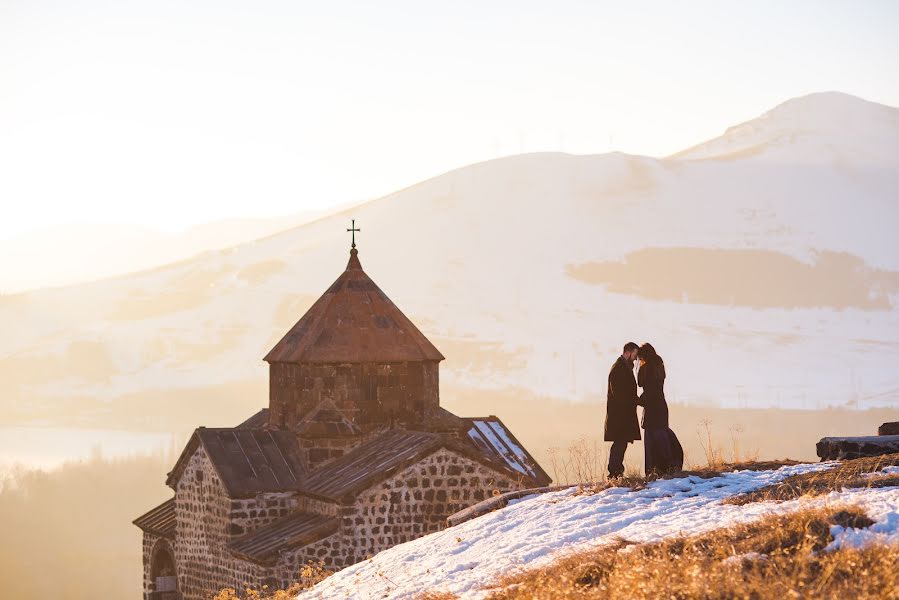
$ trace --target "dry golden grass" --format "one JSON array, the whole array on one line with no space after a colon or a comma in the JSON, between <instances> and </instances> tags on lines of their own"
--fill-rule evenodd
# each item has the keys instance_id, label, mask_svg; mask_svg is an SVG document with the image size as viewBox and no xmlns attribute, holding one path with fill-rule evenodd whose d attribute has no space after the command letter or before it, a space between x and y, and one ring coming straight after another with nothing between
<instances>
[{"instance_id":1,"label":"dry golden grass","mask_svg":"<svg viewBox=\"0 0 899 600\"><path fill-rule=\"evenodd\" d=\"M831 541L830 528L832 524L863 527L871 524L870 520L856 509L847 508L807 511L769 518L751 524L653 544L629 545L623 543L566 557L548 567L511 575L495 584L499 591L492 593L491 600L587 599L726 598L760 599L765 598L899 598L899 548L880 546L859 550L820 551Z\"/></svg>"},{"instance_id":2,"label":"dry golden grass","mask_svg":"<svg viewBox=\"0 0 899 600\"><path fill-rule=\"evenodd\" d=\"M793 499L802 496L814 496L845 488L882 487L899 485L899 475L886 474L876 477L864 477L865 474L879 471L886 466L899 465L899 453L884 456L870 457L844 461L827 471L800 474L788 478L779 483L745 494L740 495L727 500L728 503L740 505L762 501L781 501Z\"/></svg>"},{"instance_id":3,"label":"dry golden grass","mask_svg":"<svg viewBox=\"0 0 899 600\"><path fill-rule=\"evenodd\" d=\"M293 600L299 592L307 588L298 584L292 586L286 590L278 590L271 592L265 589L261 591L247 588L244 594L242 595L232 588L226 588L222 590L214 596L213 600Z\"/></svg>"},{"instance_id":4,"label":"dry golden grass","mask_svg":"<svg viewBox=\"0 0 899 600\"><path fill-rule=\"evenodd\" d=\"M456 600L458 597L454 594L448 592L434 591L430 591L419 595L415 597L415 600Z\"/></svg>"},{"instance_id":5,"label":"dry golden grass","mask_svg":"<svg viewBox=\"0 0 899 600\"><path fill-rule=\"evenodd\" d=\"M285 590L271 590L265 585L261 591L250 588L245 589L243 595L233 588L226 588L219 591L211 600L293 600L301 592L310 588L334 573L326 569L322 563L309 563L301 570L302 581L294 584Z\"/></svg>"}]
</instances>

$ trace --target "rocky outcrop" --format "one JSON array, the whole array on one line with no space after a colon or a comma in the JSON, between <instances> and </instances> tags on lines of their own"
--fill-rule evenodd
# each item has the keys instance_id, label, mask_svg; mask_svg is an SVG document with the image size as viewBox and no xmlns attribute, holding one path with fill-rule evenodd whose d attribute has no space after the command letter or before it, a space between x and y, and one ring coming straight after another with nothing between
<instances>
[{"instance_id":1,"label":"rocky outcrop","mask_svg":"<svg viewBox=\"0 0 899 600\"><path fill-rule=\"evenodd\" d=\"M899 422L886 422L881 425L878 429L878 436L890 436L899 435Z\"/></svg>"},{"instance_id":2,"label":"rocky outcrop","mask_svg":"<svg viewBox=\"0 0 899 600\"><path fill-rule=\"evenodd\" d=\"M817 455L823 460L839 460L899 453L899 435L881 435L877 436L849 437L830 437L822 438L816 445Z\"/></svg>"}]
</instances>

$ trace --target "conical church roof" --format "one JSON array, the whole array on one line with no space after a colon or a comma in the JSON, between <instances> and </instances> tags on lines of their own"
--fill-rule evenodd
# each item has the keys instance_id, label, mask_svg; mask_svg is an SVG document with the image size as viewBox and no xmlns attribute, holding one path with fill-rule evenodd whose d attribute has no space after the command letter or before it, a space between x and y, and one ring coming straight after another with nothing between
<instances>
[{"instance_id":1,"label":"conical church roof","mask_svg":"<svg viewBox=\"0 0 899 600\"><path fill-rule=\"evenodd\" d=\"M263 359L270 363L351 363L374 362L440 361L445 358L369 277L362 269L357 250L353 247L346 269L329 288Z\"/></svg>"}]
</instances>

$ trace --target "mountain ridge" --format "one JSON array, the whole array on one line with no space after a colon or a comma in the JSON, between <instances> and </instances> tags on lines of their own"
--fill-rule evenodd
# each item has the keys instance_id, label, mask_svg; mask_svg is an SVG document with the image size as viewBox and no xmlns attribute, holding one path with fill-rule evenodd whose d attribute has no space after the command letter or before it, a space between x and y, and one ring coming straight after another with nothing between
<instances>
[{"instance_id":1,"label":"mountain ridge","mask_svg":"<svg viewBox=\"0 0 899 600\"><path fill-rule=\"evenodd\" d=\"M888 126L895 137L899 132L899 108L870 101L860 97L836 91L812 93L784 101L754 118L727 128L722 135L699 143L673 154L668 157L677 160L696 160L725 158L735 153L738 157L761 154L772 145L795 142L804 136L811 135L826 136L846 135L846 139L837 140L844 144L861 137L880 137L882 126ZM899 150L894 140L892 151ZM895 153L887 155L895 162Z\"/></svg>"},{"instance_id":2,"label":"mountain ridge","mask_svg":"<svg viewBox=\"0 0 899 600\"><path fill-rule=\"evenodd\" d=\"M865 401L881 407L899 400L899 378L889 367L899 359L899 296L892 286L899 270L899 249L894 235L899 169L867 168L863 162L851 172L817 160L801 164L744 158L727 161L669 160L618 153L594 155L531 153L469 165L385 196L255 241L205 253L179 263L90 283L0 297L2 405L26 421L47 407L71 404L81 420L113 411L124 416L140 405L141 419L152 421L175 409L160 398L259 404L246 398L264 387L265 370L259 359L303 314L345 267L349 242L344 233L351 216L362 230L357 240L365 270L446 357L441 380L451 390L521 390L529 395L572 401L597 400L605 386L601 366L629 339L652 340L671 366L670 398L683 403L816 408ZM796 296L789 283L799 277L815 283L816 296ZM708 370L704 356L715 356L726 368ZM679 270L711 276L671 279ZM779 294L757 294L767 285L779 285ZM715 277L715 269L739 277Z\"/></svg>"}]
</instances>

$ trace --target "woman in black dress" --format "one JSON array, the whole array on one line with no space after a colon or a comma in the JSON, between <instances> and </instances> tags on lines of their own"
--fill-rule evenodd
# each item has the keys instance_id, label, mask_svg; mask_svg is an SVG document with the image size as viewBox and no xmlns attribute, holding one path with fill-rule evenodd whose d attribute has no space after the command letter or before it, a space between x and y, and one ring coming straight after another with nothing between
<instances>
[{"instance_id":1,"label":"woman in black dress","mask_svg":"<svg viewBox=\"0 0 899 600\"><path fill-rule=\"evenodd\" d=\"M663 360L649 343L645 343L638 350L640 365L638 373L638 385L644 390L638 400L638 404L644 407L642 426L644 430L645 469L647 476L651 474L659 475L681 470L683 466L683 450L675 434L669 427L668 408L664 393L665 368Z\"/></svg>"}]
</instances>

